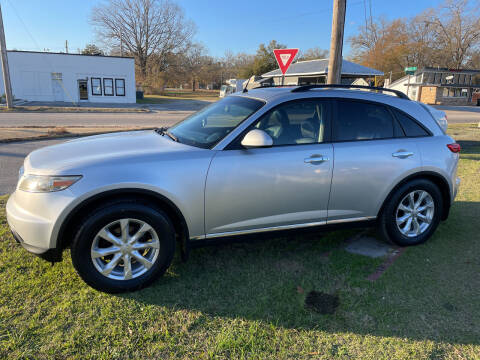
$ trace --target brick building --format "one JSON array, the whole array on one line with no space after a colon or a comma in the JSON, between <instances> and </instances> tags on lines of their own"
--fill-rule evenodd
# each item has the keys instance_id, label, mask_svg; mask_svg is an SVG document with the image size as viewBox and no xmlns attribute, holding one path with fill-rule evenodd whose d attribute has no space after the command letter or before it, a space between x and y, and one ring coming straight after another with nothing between
<instances>
[{"instance_id":1,"label":"brick building","mask_svg":"<svg viewBox=\"0 0 480 360\"><path fill-rule=\"evenodd\" d=\"M473 94L480 86L474 84L473 79L475 75L480 74L480 70L458 69L436 68L427 67L416 71L414 75L407 75L386 86L388 88L402 91L413 100L420 101L427 104L450 105L465 105L472 104L477 99Z\"/></svg>"}]
</instances>

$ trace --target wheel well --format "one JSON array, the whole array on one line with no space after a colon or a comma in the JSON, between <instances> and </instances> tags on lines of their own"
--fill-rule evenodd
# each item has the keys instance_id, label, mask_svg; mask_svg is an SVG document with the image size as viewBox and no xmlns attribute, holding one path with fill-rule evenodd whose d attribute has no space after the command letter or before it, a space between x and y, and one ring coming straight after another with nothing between
<instances>
[{"instance_id":1,"label":"wheel well","mask_svg":"<svg viewBox=\"0 0 480 360\"><path fill-rule=\"evenodd\" d=\"M85 200L74 208L68 215L62 224L58 233L57 248L62 250L68 247L73 240L78 228L81 224L82 219L94 209L107 202L125 200L130 200L141 203L153 205L163 211L168 215L174 226L177 240L185 239L189 239L188 227L182 214L178 208L167 198L159 194L152 191L139 189L121 189L117 190L113 190L98 194Z\"/></svg>"},{"instance_id":2,"label":"wheel well","mask_svg":"<svg viewBox=\"0 0 480 360\"><path fill-rule=\"evenodd\" d=\"M446 179L442 176L438 174L431 172L421 172L412 175L406 178L401 181L391 190L389 194L384 201L380 210L377 217L378 219L383 210L385 205L397 189L406 183L418 179L425 179L430 181L436 185L439 188L443 198L442 220L446 220L448 216L450 208L451 202L450 188Z\"/></svg>"}]
</instances>

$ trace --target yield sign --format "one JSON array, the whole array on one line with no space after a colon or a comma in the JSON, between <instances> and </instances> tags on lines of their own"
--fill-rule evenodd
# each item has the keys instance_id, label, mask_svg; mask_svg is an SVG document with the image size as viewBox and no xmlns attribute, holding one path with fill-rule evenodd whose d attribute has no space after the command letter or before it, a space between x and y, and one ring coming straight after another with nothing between
<instances>
[{"instance_id":1,"label":"yield sign","mask_svg":"<svg viewBox=\"0 0 480 360\"><path fill-rule=\"evenodd\" d=\"M283 74L284 75L298 52L298 49L273 49L278 64Z\"/></svg>"}]
</instances>

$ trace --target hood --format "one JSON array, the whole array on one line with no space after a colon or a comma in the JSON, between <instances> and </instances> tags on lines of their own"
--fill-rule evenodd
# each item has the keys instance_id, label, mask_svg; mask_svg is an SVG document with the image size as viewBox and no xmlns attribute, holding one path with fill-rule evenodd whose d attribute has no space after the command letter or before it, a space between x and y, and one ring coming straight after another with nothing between
<instances>
[{"instance_id":1,"label":"hood","mask_svg":"<svg viewBox=\"0 0 480 360\"><path fill-rule=\"evenodd\" d=\"M163 155L167 155L170 159L173 154L205 150L175 142L167 136L163 136L152 130L146 131L135 131L114 133L85 137L50 146L34 151L27 156L24 166L26 173L64 175L68 174L77 175L70 172L92 166L96 166L117 161L140 161L145 158L153 157L157 159Z\"/></svg>"}]
</instances>

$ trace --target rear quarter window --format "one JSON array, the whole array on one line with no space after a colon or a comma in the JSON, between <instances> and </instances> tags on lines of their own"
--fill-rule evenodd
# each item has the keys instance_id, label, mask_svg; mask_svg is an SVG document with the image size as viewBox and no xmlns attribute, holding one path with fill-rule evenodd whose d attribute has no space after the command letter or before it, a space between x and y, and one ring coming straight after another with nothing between
<instances>
[{"instance_id":1,"label":"rear quarter window","mask_svg":"<svg viewBox=\"0 0 480 360\"><path fill-rule=\"evenodd\" d=\"M421 137L430 135L428 131L424 128L416 121L409 116L400 111L393 109L395 116L403 129L407 137Z\"/></svg>"},{"instance_id":2,"label":"rear quarter window","mask_svg":"<svg viewBox=\"0 0 480 360\"><path fill-rule=\"evenodd\" d=\"M361 101L343 100L337 100L337 115L333 127L334 141L347 141L370 140L392 138L396 136L394 121L391 114L385 106L375 103Z\"/></svg>"}]
</instances>

